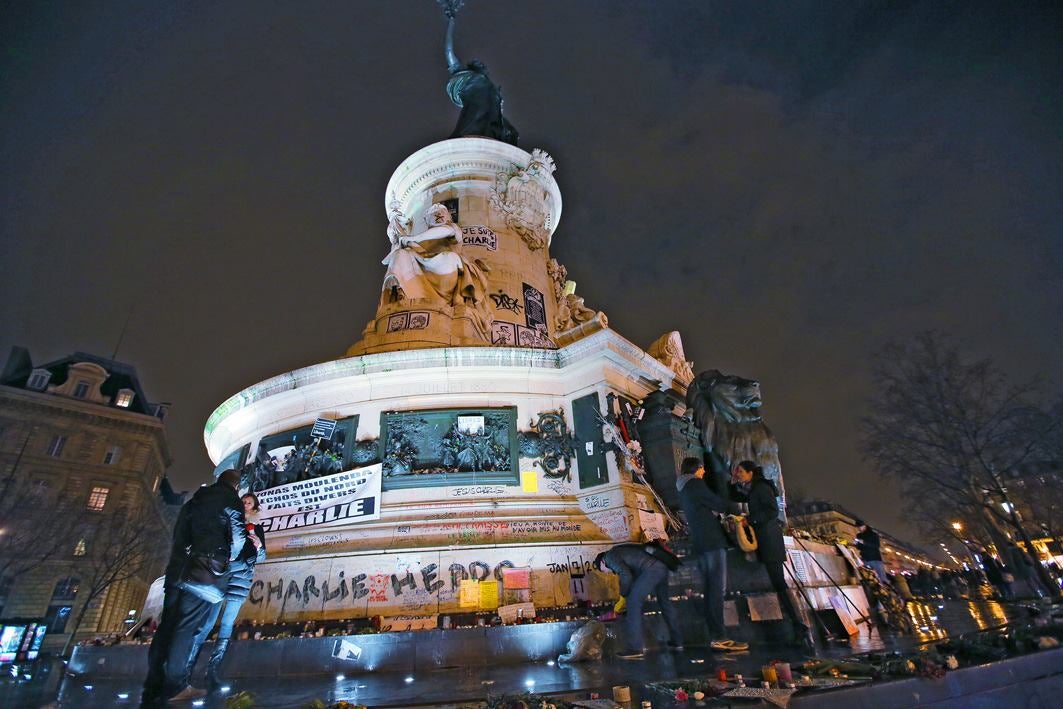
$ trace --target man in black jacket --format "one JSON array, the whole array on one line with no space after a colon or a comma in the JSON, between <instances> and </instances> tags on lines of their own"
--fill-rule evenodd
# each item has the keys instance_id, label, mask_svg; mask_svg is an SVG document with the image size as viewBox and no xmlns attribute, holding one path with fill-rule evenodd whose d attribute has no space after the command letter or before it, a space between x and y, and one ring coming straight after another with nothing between
<instances>
[{"instance_id":1,"label":"man in black jacket","mask_svg":"<svg viewBox=\"0 0 1063 709\"><path fill-rule=\"evenodd\" d=\"M628 648L619 651L618 656L625 659L638 659L644 656L644 639L642 606L647 595L654 594L669 632L668 648L682 652L682 637L675 608L670 602L668 584L669 569L665 562L657 558L647 551L645 544L620 544L598 555L592 565L599 571L616 573L619 579L621 597L626 598L627 612L625 626L625 640Z\"/></svg>"},{"instance_id":2,"label":"man in black jacket","mask_svg":"<svg viewBox=\"0 0 1063 709\"><path fill-rule=\"evenodd\" d=\"M876 574L883 585L890 587L886 573L881 553L881 544L879 535L867 524L861 520L855 520L854 524L860 530L856 536L856 544L864 565L872 569Z\"/></svg>"},{"instance_id":3,"label":"man in black jacket","mask_svg":"<svg viewBox=\"0 0 1063 709\"><path fill-rule=\"evenodd\" d=\"M222 590L187 577L187 569L198 562L224 571L230 562L238 557L248 541L242 504L236 492L240 479L240 473L231 469L222 473L214 485L201 487L181 509L175 526L170 559L165 573L163 613L148 654L149 667L141 699L142 706L164 705L168 700L179 701L189 700L204 696L206 692L189 686L189 659L193 650L195 637L211 614L212 607L220 600Z\"/></svg>"},{"instance_id":4,"label":"man in black jacket","mask_svg":"<svg viewBox=\"0 0 1063 709\"><path fill-rule=\"evenodd\" d=\"M727 639L724 621L723 606L727 580L726 548L730 545L717 514L736 513L740 511L739 506L715 494L704 481L705 470L702 460L691 457L683 460L677 482L679 501L689 527L692 549L696 556L704 587L705 617L709 632L710 646L713 650L728 651L748 649L748 644Z\"/></svg>"}]
</instances>

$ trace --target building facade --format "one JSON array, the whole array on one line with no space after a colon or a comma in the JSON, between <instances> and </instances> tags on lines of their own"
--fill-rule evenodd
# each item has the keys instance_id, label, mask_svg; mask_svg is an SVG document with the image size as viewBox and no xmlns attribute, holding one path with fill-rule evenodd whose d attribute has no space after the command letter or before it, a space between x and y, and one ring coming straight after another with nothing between
<instances>
[{"instance_id":1,"label":"building facade","mask_svg":"<svg viewBox=\"0 0 1063 709\"><path fill-rule=\"evenodd\" d=\"M132 610L140 609L149 585L162 569L156 562L141 568L139 558L127 558L114 546L123 544L134 522L155 540L169 540L173 516L162 502L159 491L171 457L163 426L166 405L148 401L132 366L81 352L35 367L26 349L15 347L0 375L0 507L4 532L0 535L0 618L45 619L50 627L43 648L55 650L64 647L79 616L84 612L77 638L125 630ZM88 597L109 578L118 578L87 605ZM121 568L107 572L108 564L140 569L128 579Z\"/></svg>"}]
</instances>

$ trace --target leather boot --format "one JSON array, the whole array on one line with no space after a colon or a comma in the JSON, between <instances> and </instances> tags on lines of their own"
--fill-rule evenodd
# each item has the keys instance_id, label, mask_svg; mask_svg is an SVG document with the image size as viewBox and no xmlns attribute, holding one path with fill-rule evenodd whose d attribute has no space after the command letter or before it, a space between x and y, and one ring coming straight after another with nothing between
<instances>
[{"instance_id":1,"label":"leather boot","mask_svg":"<svg viewBox=\"0 0 1063 709\"><path fill-rule=\"evenodd\" d=\"M206 673L208 689L211 693L217 691L221 685L220 672L220 667L229 644L230 639L219 639L216 642L207 664Z\"/></svg>"}]
</instances>

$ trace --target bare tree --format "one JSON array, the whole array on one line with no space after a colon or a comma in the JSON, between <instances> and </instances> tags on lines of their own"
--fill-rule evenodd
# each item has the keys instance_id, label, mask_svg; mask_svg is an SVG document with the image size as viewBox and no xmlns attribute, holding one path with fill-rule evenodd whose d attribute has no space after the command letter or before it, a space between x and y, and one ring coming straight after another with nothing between
<instances>
[{"instance_id":1,"label":"bare tree","mask_svg":"<svg viewBox=\"0 0 1063 709\"><path fill-rule=\"evenodd\" d=\"M1046 424L1046 414L1034 404L1039 387L1037 380L1016 386L1009 384L1006 377L990 360L966 361L955 346L936 333L922 333L908 343L887 345L877 358L873 369L874 391L862 424L862 452L879 474L896 480L913 513L913 519L930 532L943 514L974 515L1005 539L1007 529L1015 532L1032 550L1032 544L1015 505L1010 502L1004 476L1028 463L1041 448L1052 427ZM1035 567L1047 587L1058 591L1041 563Z\"/></svg>"},{"instance_id":2,"label":"bare tree","mask_svg":"<svg viewBox=\"0 0 1063 709\"><path fill-rule=\"evenodd\" d=\"M38 495L25 482L9 489L7 494L0 501L0 577L15 578L35 569L53 558L69 555L76 541L76 530L85 515L84 505L66 496L60 496L58 501L44 499ZM63 524L57 524L57 520L62 520Z\"/></svg>"},{"instance_id":3,"label":"bare tree","mask_svg":"<svg viewBox=\"0 0 1063 709\"><path fill-rule=\"evenodd\" d=\"M161 563L163 553L168 550L168 545L160 540L160 520L150 509L131 510L125 506L120 506L92 527L86 540L85 554L76 565L80 580L79 595L84 599L63 653L67 655L89 608L112 586L133 578L150 568Z\"/></svg>"}]
</instances>

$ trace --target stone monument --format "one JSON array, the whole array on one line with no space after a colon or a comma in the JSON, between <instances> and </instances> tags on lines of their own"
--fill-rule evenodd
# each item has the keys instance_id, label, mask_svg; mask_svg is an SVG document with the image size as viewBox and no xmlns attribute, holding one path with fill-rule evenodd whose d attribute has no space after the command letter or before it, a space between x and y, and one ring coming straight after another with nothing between
<instances>
[{"instance_id":1,"label":"stone monument","mask_svg":"<svg viewBox=\"0 0 1063 709\"><path fill-rule=\"evenodd\" d=\"M465 76L452 51L456 2L443 2L448 21L447 52L452 78L448 90L463 111L455 137L420 148L400 164L385 187L381 233L382 281L374 315L343 358L287 372L242 390L217 407L205 426L205 444L219 471L237 467L262 502L268 557L258 568L242 617L267 622L383 616L410 628L436 627L439 615L519 606L522 612L616 598L614 577L589 571L594 555L619 542L666 536L675 530L660 493L674 495L674 451L697 448L697 437L679 431L686 389L693 376L678 333L668 333L647 352L609 327L606 315L585 304L566 268L549 253L563 210L555 160L541 149L521 150L489 87L468 88L487 75ZM652 429L655 453L644 460L638 432ZM655 424L643 428L644 406L653 404Z\"/></svg>"}]
</instances>

